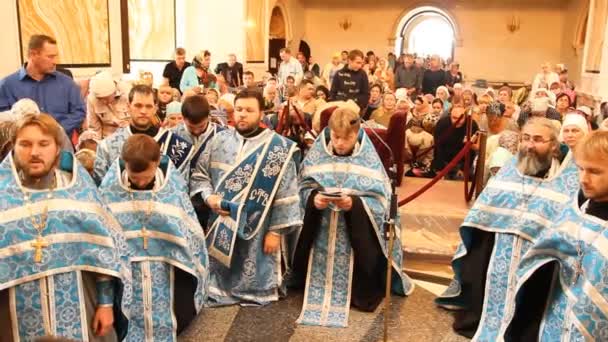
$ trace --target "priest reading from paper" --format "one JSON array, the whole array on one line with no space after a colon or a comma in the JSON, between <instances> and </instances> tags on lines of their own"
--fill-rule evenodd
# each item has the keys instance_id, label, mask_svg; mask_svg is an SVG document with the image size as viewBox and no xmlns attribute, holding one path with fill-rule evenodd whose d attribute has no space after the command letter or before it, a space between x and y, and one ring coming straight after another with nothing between
<instances>
[{"instance_id":1,"label":"priest reading from paper","mask_svg":"<svg viewBox=\"0 0 608 342\"><path fill-rule=\"evenodd\" d=\"M413 289L413 285L408 277L402 273L402 256L401 243L396 240L392 251L388 251L388 243L384 238L384 224L388 216L391 193L390 182L383 165L370 140L360 125L359 115L348 108L338 108L331 116L329 124L312 146L301 166L300 192L301 200L305 208L304 224L295 253L294 266L296 285L306 288L303 308L298 322L302 324L342 327L347 326L350 304L363 311L373 312L384 298L387 266L387 253L393 253L392 290L399 295L409 294Z\"/></svg>"},{"instance_id":2,"label":"priest reading from paper","mask_svg":"<svg viewBox=\"0 0 608 342\"><path fill-rule=\"evenodd\" d=\"M125 141L120 159L116 160L104 178L100 190L108 206L123 227L124 233L133 253L130 258L133 277L133 303L127 337L127 341L177 341L177 334L184 330L202 307L206 294L208 258L203 231L198 222L187 193L187 185L167 156L162 156L157 142L147 135L134 134Z\"/></svg>"},{"instance_id":3,"label":"priest reading from paper","mask_svg":"<svg viewBox=\"0 0 608 342\"><path fill-rule=\"evenodd\" d=\"M126 308L130 308L131 277L127 262L126 242L117 221L109 215L91 178L70 153L60 151L63 135L61 127L49 114L28 114L18 121L13 139L14 151L6 157L0 166L0 306L0 341L30 341L42 336L49 335L83 341L121 341L126 331Z\"/></svg>"},{"instance_id":4,"label":"priest reading from paper","mask_svg":"<svg viewBox=\"0 0 608 342\"><path fill-rule=\"evenodd\" d=\"M261 93L251 89L244 89L235 96L235 128L218 132L203 153L191 178L191 197L200 196L211 210L207 240L210 259L209 305L250 304L263 305L279 299L279 291L283 281L282 275L280 246L281 236L290 232L302 224L298 193L296 168L297 148L294 142L260 126L264 101Z\"/></svg>"}]
</instances>

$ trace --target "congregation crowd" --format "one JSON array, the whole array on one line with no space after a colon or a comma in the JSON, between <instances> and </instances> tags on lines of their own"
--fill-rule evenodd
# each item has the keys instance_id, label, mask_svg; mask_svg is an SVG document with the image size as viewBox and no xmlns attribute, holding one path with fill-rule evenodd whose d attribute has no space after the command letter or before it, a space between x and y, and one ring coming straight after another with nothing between
<instances>
[{"instance_id":1,"label":"congregation crowd","mask_svg":"<svg viewBox=\"0 0 608 342\"><path fill-rule=\"evenodd\" d=\"M391 130L397 115L404 115L406 175L431 178L441 172L470 141L472 158L485 152L486 197L480 197L461 229L471 234L455 258L455 282L437 302L442 307L459 310L454 329L468 336L492 341L499 333L526 340L554 332L539 323L550 318L565 325L563 314L545 312L544 307L569 300L557 287L560 269L552 262L522 287L486 282L486 274L501 273L497 265L497 246L512 246L506 259L516 273L522 253L536 247L533 231L514 237L520 244L502 238L525 226L515 219L526 211L544 218L530 218L536 224L547 224L575 198L588 214L605 221L608 187L604 181L608 151L606 107L577 106L577 96L565 65L543 64L530 87L501 84L496 90L483 81L467 82L455 61L446 62L437 56L393 55L383 57L357 50L337 52L325 66L314 63L309 56L282 48L279 68L258 80L232 54L212 68L212 52L203 50L188 63L185 49L175 49L175 59L165 66L162 83L155 89L152 74L144 71L134 83L115 79L109 71L101 71L80 84L57 68L57 43L52 37L37 34L30 39L27 64L0 82L0 183L5 191L0 197L0 315L0 341L28 340L47 335L85 341L96 336L129 341L174 341L201 310L220 305L265 305L286 295L288 288L306 290L298 324L347 327L349 306L373 312L384 298L387 255L394 256L393 293L408 295L414 285L403 272L401 242L390 251L383 237L391 190L385 164L365 130ZM505 327L492 327L486 312L494 288L501 300L514 306L495 314ZM446 174L447 179L463 179L465 158ZM569 319L568 325L598 337L585 323ZM479 131L487 132L486 151L479 151ZM510 199L515 199L511 213L504 213ZM588 274L602 271L596 266L588 266Z\"/></svg>"}]
</instances>

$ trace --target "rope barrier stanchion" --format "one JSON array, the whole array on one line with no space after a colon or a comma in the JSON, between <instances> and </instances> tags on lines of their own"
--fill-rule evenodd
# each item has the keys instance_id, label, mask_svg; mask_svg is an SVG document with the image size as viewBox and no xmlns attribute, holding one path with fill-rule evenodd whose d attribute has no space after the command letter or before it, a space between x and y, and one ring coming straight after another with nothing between
<instances>
[{"instance_id":1,"label":"rope barrier stanchion","mask_svg":"<svg viewBox=\"0 0 608 342\"><path fill-rule=\"evenodd\" d=\"M426 184L413 194L402 200L398 202L399 207L403 206L419 196L431 187L441 179L458 164L463 157L470 151L472 144L469 140L461 150L443 170L436 175L430 182Z\"/></svg>"},{"instance_id":2,"label":"rope barrier stanchion","mask_svg":"<svg viewBox=\"0 0 608 342\"><path fill-rule=\"evenodd\" d=\"M475 196L477 199L483 190L484 186L485 169L486 159L486 151L487 135L487 131L481 130L478 135L479 139L479 146L475 181L476 185Z\"/></svg>"}]
</instances>

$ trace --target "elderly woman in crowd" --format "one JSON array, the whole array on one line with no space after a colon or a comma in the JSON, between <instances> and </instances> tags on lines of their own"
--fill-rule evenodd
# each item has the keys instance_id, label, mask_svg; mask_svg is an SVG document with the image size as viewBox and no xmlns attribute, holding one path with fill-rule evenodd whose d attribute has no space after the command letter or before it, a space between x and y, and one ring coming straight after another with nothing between
<instances>
[{"instance_id":1,"label":"elderly woman in crowd","mask_svg":"<svg viewBox=\"0 0 608 342\"><path fill-rule=\"evenodd\" d=\"M325 86L321 85L317 87L315 93L317 99L326 102L330 101L329 100L329 89Z\"/></svg>"},{"instance_id":2,"label":"elderly woman in crowd","mask_svg":"<svg viewBox=\"0 0 608 342\"><path fill-rule=\"evenodd\" d=\"M564 143L572 150L576 145L583 137L589 133L589 126L585 118L581 115L574 112L568 113L570 114L565 115L563 121L559 137L560 142Z\"/></svg>"},{"instance_id":3,"label":"elderly woman in crowd","mask_svg":"<svg viewBox=\"0 0 608 342\"><path fill-rule=\"evenodd\" d=\"M487 106L486 113L486 120L483 120L484 124L480 126L480 127L488 132L488 136L491 136L499 134L506 130L511 130L515 131L518 130L518 126L515 120L504 115L506 111L506 107L503 103L497 102L492 102Z\"/></svg>"},{"instance_id":4,"label":"elderly woman in crowd","mask_svg":"<svg viewBox=\"0 0 608 342\"><path fill-rule=\"evenodd\" d=\"M129 109L128 95L129 89L127 85L123 84L119 84L114 81L109 71L103 71L92 77L89 84L89 94L86 99L87 109L87 121L88 129L97 133L102 139L109 136L120 127L125 127L129 125Z\"/></svg>"},{"instance_id":5,"label":"elderly woman in crowd","mask_svg":"<svg viewBox=\"0 0 608 342\"><path fill-rule=\"evenodd\" d=\"M321 78L324 83L326 87L331 87L333 79L337 72L345 66L341 62L341 53L337 52L333 54L331 62L325 65L321 74Z\"/></svg>"},{"instance_id":6,"label":"elderly woman in crowd","mask_svg":"<svg viewBox=\"0 0 608 342\"><path fill-rule=\"evenodd\" d=\"M394 74L392 70L389 65L388 60L383 57L379 59L377 68L375 74L377 81L382 83L383 87L383 91L394 91L395 86L394 81Z\"/></svg>"},{"instance_id":7,"label":"elderly woman in crowd","mask_svg":"<svg viewBox=\"0 0 608 342\"><path fill-rule=\"evenodd\" d=\"M369 119L372 120L382 126L387 127L390 122L390 119L396 109L396 96L392 93L384 93L382 100L382 104L379 108L372 112Z\"/></svg>"},{"instance_id":8,"label":"elderly woman in crowd","mask_svg":"<svg viewBox=\"0 0 608 342\"><path fill-rule=\"evenodd\" d=\"M373 112L381 106L382 102L383 93L384 93L382 86L377 83L370 86L370 96L368 101L368 105L363 114L363 120L368 120Z\"/></svg>"},{"instance_id":9,"label":"elderly woman in crowd","mask_svg":"<svg viewBox=\"0 0 608 342\"><path fill-rule=\"evenodd\" d=\"M432 108L432 111L426 115L422 120L422 124L425 131L433 135L435 128L436 124L443 114L444 112L447 113L448 111L444 111L444 106L442 100L438 98L433 100L431 108Z\"/></svg>"},{"instance_id":10,"label":"elderly woman in crowd","mask_svg":"<svg viewBox=\"0 0 608 342\"><path fill-rule=\"evenodd\" d=\"M448 111L451 105L451 104L449 100L450 96L448 88L445 86L439 86L437 89L435 99L440 99L443 103L443 109L444 111Z\"/></svg>"},{"instance_id":11,"label":"elderly woman in crowd","mask_svg":"<svg viewBox=\"0 0 608 342\"><path fill-rule=\"evenodd\" d=\"M412 117L415 117L420 119L421 120L428 114L432 112L432 107L431 107L429 102L426 97L422 96L417 96L414 102L414 109L412 112Z\"/></svg>"},{"instance_id":12,"label":"elderly woman in crowd","mask_svg":"<svg viewBox=\"0 0 608 342\"><path fill-rule=\"evenodd\" d=\"M572 103L570 97L565 93L561 93L557 95L556 100L556 105L555 109L560 115L562 119L566 114L570 112L572 108Z\"/></svg>"},{"instance_id":13,"label":"elderly woman in crowd","mask_svg":"<svg viewBox=\"0 0 608 342\"><path fill-rule=\"evenodd\" d=\"M429 172L433 157L433 149L434 139L433 135L423 129L423 120L415 117L408 121L406 128L406 141L405 160L409 162L410 168L408 175L420 177Z\"/></svg>"},{"instance_id":14,"label":"elderly woman in crowd","mask_svg":"<svg viewBox=\"0 0 608 342\"><path fill-rule=\"evenodd\" d=\"M217 79L210 69L211 58L211 54L208 50L202 51L194 57L192 65L185 69L180 82L180 89L182 93L188 90L193 89L198 94L203 93L203 89L213 88L217 88Z\"/></svg>"}]
</instances>

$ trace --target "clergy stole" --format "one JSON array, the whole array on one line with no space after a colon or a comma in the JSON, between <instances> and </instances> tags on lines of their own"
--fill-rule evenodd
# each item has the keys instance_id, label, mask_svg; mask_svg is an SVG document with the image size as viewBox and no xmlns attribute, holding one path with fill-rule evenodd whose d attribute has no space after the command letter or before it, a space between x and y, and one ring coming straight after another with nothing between
<instances>
[{"instance_id":1,"label":"clergy stole","mask_svg":"<svg viewBox=\"0 0 608 342\"><path fill-rule=\"evenodd\" d=\"M440 305L459 307L463 299L460 287L462 268L471 266L463 265L463 258L471 248L472 230L477 229L495 234L495 240L487 272L482 312L478 329L473 339L481 341L495 341L498 333L503 327L505 317L513 314L515 307L515 297L514 286L517 281L515 272L521 259L541 232L551 226L553 220L561 213L578 191L578 182L577 169L569 154L562 163L557 173L546 179L541 179L522 175L516 168L517 158L513 158L488 184L466 217L460 230L463 242L459 246L452 263L455 274L455 282L437 301Z\"/></svg>"},{"instance_id":2,"label":"clergy stole","mask_svg":"<svg viewBox=\"0 0 608 342\"><path fill-rule=\"evenodd\" d=\"M320 225L328 229L320 229L310 253L303 308L297 323L302 324L335 327L347 327L349 314L354 262L353 251L346 230L344 213L332 210L324 210ZM324 269L326 271L312 274L315 269L320 270Z\"/></svg>"},{"instance_id":3,"label":"clergy stole","mask_svg":"<svg viewBox=\"0 0 608 342\"><path fill-rule=\"evenodd\" d=\"M515 274L514 292L519 293L528 279L544 265L551 262L557 262L557 269L552 288L548 290L548 301L541 324L539 337L541 341L605 341L608 335L608 279L607 275L608 265L608 221L583 213L576 205L575 196L571 203L548 229L545 229L522 259ZM507 328L505 325L499 333L500 338L504 335ZM507 323L513 319L513 314L504 318ZM525 308L526 303L517 303Z\"/></svg>"},{"instance_id":4,"label":"clergy stole","mask_svg":"<svg viewBox=\"0 0 608 342\"><path fill-rule=\"evenodd\" d=\"M227 267L230 266L237 237L246 240L252 239L267 223L267 217L284 173L293 154L298 149L294 143L276 134L272 134L270 138L254 148L225 174L216 187L216 193L223 198L222 209L229 211L230 216L222 216L212 213L210 217L211 226L208 241L208 254Z\"/></svg>"}]
</instances>

